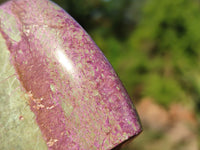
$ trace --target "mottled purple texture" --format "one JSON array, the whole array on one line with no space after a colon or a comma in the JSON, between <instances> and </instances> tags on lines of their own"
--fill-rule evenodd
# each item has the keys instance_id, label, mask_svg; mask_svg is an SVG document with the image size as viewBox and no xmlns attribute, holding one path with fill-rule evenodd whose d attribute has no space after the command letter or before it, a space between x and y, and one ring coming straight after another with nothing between
<instances>
[{"instance_id":1,"label":"mottled purple texture","mask_svg":"<svg viewBox=\"0 0 200 150\"><path fill-rule=\"evenodd\" d=\"M12 63L15 68L17 76L21 84L22 88L29 96L29 104L36 117L36 121L49 148L53 150L106 150L111 149L141 132L141 126L136 112L127 93L112 67L99 49L93 41L80 25L69 15L63 10L53 3L46 0L14 0L8 2L0 7L1 13L0 21L2 22L9 16L14 17L16 25L11 28L1 24L0 30L7 43L10 53ZM9 23L13 24L13 20Z\"/></svg>"}]
</instances>

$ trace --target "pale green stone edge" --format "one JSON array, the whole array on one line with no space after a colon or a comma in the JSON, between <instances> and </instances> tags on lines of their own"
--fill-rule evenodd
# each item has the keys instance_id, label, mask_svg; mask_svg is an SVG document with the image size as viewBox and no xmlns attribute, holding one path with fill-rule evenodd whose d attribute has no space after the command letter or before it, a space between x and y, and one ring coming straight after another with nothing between
<instances>
[{"instance_id":1,"label":"pale green stone edge","mask_svg":"<svg viewBox=\"0 0 200 150\"><path fill-rule=\"evenodd\" d=\"M19 82L15 75L14 67L10 63L9 57L10 55L5 42L5 41L0 33L0 150L48 150L47 146L43 138L39 128L35 121L35 117L34 113L30 109L28 103L28 99L25 93L21 90Z\"/></svg>"}]
</instances>

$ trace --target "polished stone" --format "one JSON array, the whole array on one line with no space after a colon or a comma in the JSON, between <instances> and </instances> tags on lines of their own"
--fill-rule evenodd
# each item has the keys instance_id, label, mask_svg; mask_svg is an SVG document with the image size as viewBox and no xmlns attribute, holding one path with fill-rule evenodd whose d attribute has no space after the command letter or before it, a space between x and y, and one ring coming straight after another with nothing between
<instances>
[{"instance_id":1,"label":"polished stone","mask_svg":"<svg viewBox=\"0 0 200 150\"><path fill-rule=\"evenodd\" d=\"M56 150L109 150L141 132L141 127L137 113L125 89L108 61L103 54L83 28L68 14L62 9L50 1L46 0L14 0L6 3L0 7L0 18L1 24L0 28L2 43L5 43L4 49L5 53L9 53L10 66L13 67L14 72L7 76L1 78L2 81L10 77L14 76L19 87L17 92L22 93L27 105L30 110L26 110L33 115L32 121L35 121L35 128L39 127L39 132L41 132L41 136L49 149ZM20 119L19 124L28 118L20 114L15 118ZM30 133L34 130L32 126ZM0 149L2 145L0 140ZM9 70L4 71L9 73ZM18 134L19 138L22 135ZM1 126L2 119L0 119ZM10 117L8 112L8 118Z\"/></svg>"}]
</instances>

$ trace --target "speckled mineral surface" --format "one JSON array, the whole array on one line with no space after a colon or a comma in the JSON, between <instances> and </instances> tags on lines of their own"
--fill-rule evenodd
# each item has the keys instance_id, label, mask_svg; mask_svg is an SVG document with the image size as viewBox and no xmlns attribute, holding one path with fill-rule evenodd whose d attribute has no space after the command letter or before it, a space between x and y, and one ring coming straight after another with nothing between
<instances>
[{"instance_id":1,"label":"speckled mineral surface","mask_svg":"<svg viewBox=\"0 0 200 150\"><path fill-rule=\"evenodd\" d=\"M64 150L109 150L137 135L141 132L141 126L136 112L127 93L112 67L99 49L90 37L78 23L68 14L62 9L50 1L46 0L12 0L0 6L0 83L0 149L8 150L13 149L28 150L35 149Z\"/></svg>"}]
</instances>

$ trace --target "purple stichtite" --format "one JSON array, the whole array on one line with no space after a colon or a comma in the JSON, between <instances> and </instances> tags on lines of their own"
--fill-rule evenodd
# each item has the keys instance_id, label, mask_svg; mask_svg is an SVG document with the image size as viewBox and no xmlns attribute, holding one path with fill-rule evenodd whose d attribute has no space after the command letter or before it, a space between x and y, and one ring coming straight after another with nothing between
<instances>
[{"instance_id":1,"label":"purple stichtite","mask_svg":"<svg viewBox=\"0 0 200 150\"><path fill-rule=\"evenodd\" d=\"M48 0L13 0L7 2L0 6L0 33L5 41L10 54L10 61L15 70L16 76L20 84L20 89L28 95L28 104L35 117L34 119L49 150L109 150L139 134L142 130L137 113L127 93L112 67L101 51L81 26L68 14L60 7ZM27 118L19 116L22 123Z\"/></svg>"}]
</instances>

